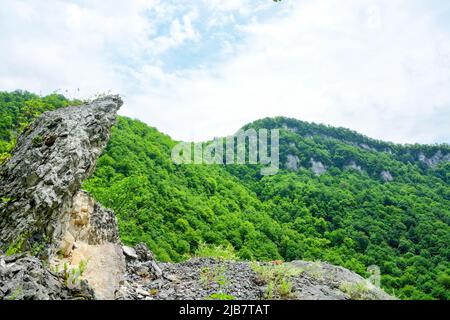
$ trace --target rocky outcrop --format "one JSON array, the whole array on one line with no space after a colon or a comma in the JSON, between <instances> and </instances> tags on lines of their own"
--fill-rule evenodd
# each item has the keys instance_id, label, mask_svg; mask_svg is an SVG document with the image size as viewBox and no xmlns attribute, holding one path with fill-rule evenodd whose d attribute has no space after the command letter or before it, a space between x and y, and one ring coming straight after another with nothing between
<instances>
[{"instance_id":1,"label":"rocky outcrop","mask_svg":"<svg viewBox=\"0 0 450 320\"><path fill-rule=\"evenodd\" d=\"M354 170L360 172L364 171L363 170L361 166L357 164L356 163L355 161L351 161L347 166L344 167L349 170Z\"/></svg>"},{"instance_id":2,"label":"rocky outcrop","mask_svg":"<svg viewBox=\"0 0 450 320\"><path fill-rule=\"evenodd\" d=\"M190 300L213 299L220 297L226 297L240 300L245 299L257 300L262 299L339 300L357 299L376 300L394 299L369 281L354 273L344 268L320 262L295 261L286 263L276 261L267 263L228 261L209 258L195 258L188 261L176 264L170 263L162 263L158 266L151 255L137 257L133 248L125 248L130 254L127 259L127 270L126 281L121 290L121 299L154 300Z\"/></svg>"},{"instance_id":3,"label":"rocky outcrop","mask_svg":"<svg viewBox=\"0 0 450 320\"><path fill-rule=\"evenodd\" d=\"M315 161L312 157L310 160L312 167L311 165L311 169L316 176L319 176L323 174L327 171L326 167L319 161Z\"/></svg>"},{"instance_id":4,"label":"rocky outcrop","mask_svg":"<svg viewBox=\"0 0 450 320\"><path fill-rule=\"evenodd\" d=\"M111 127L115 122L116 114L123 101L117 96L106 96L84 105L68 107L45 113L34 122L20 137L10 160L1 168L0 197L3 201L0 205L0 248L9 255L19 252L28 252L28 256L18 261L25 275L31 271L30 277L36 276L39 280L33 288L40 293L32 297L38 299L62 299L71 298L72 291L84 287L91 291L87 298L106 299L114 299L117 291L122 284L125 271L125 260L120 243L117 222L113 212L102 207L87 193L80 190L82 182L93 172L98 158L109 140ZM23 284L12 278L6 281L17 290L22 290ZM34 255L44 259L48 265L47 270ZM45 284L48 280L49 288L45 291ZM4 297L12 290L4 290ZM14 270L14 268L6 266L6 270ZM62 291L60 295L54 294L58 290ZM35 274L34 269L42 270ZM48 270L59 270L52 273ZM65 278L62 282L57 279Z\"/></svg>"},{"instance_id":5,"label":"rocky outcrop","mask_svg":"<svg viewBox=\"0 0 450 320\"><path fill-rule=\"evenodd\" d=\"M78 279L74 280L73 286L66 285L70 276L68 269L62 270L51 269L38 258L29 255L19 254L10 256L0 256L0 300L58 300L77 299L90 300L95 298L94 292L85 280Z\"/></svg>"},{"instance_id":6,"label":"rocky outcrop","mask_svg":"<svg viewBox=\"0 0 450 320\"><path fill-rule=\"evenodd\" d=\"M385 170L380 173L380 175L381 177L384 182L390 182L394 180L392 179L394 179L392 175L389 171Z\"/></svg>"},{"instance_id":7,"label":"rocky outcrop","mask_svg":"<svg viewBox=\"0 0 450 320\"><path fill-rule=\"evenodd\" d=\"M419 154L419 161L432 168L437 166L438 165L443 162L450 162L450 154L448 154L444 155L441 150L438 150L432 157L428 158L422 153Z\"/></svg>"},{"instance_id":8,"label":"rocky outcrop","mask_svg":"<svg viewBox=\"0 0 450 320\"><path fill-rule=\"evenodd\" d=\"M94 169L97 160L109 139L111 126L115 123L116 113L123 103L118 96L108 96L80 106L73 106L44 113L20 136L11 159L1 168L0 177L0 239L0 248L5 251L12 247L23 250L43 245L48 256L58 250L67 230L74 202L74 197L80 189L82 181L88 177Z\"/></svg>"},{"instance_id":9,"label":"rocky outcrop","mask_svg":"<svg viewBox=\"0 0 450 320\"><path fill-rule=\"evenodd\" d=\"M294 171L298 171L299 169L299 164L298 166L299 160L300 160L298 156L290 154L287 155L287 160L286 165L287 169Z\"/></svg>"}]
</instances>

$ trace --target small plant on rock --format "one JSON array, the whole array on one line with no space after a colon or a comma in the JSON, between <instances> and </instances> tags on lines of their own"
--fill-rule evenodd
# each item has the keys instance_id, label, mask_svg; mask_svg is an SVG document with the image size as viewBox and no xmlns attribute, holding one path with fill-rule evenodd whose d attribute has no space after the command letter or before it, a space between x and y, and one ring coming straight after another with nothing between
<instances>
[{"instance_id":1,"label":"small plant on rock","mask_svg":"<svg viewBox=\"0 0 450 320\"><path fill-rule=\"evenodd\" d=\"M339 289L350 297L351 300L369 300L370 298L370 290L367 283L363 281L357 283L353 283L345 282L340 285Z\"/></svg>"},{"instance_id":2,"label":"small plant on rock","mask_svg":"<svg viewBox=\"0 0 450 320\"><path fill-rule=\"evenodd\" d=\"M23 290L20 286L19 288L15 289L13 293L12 291L12 294L5 299L9 300L17 300L18 297L22 294Z\"/></svg>"},{"instance_id":3,"label":"small plant on rock","mask_svg":"<svg viewBox=\"0 0 450 320\"><path fill-rule=\"evenodd\" d=\"M6 251L6 256L11 256L15 254L20 253L23 251L25 243L27 239L27 235L23 235L20 237L10 245Z\"/></svg>"},{"instance_id":4,"label":"small plant on rock","mask_svg":"<svg viewBox=\"0 0 450 320\"><path fill-rule=\"evenodd\" d=\"M235 300L236 298L232 295L231 295L224 293L214 293L204 299L207 300Z\"/></svg>"},{"instance_id":5,"label":"small plant on rock","mask_svg":"<svg viewBox=\"0 0 450 320\"><path fill-rule=\"evenodd\" d=\"M252 266L253 271L257 273L258 277L256 281L267 286L264 295L264 299L272 300L277 299L288 299L293 298L294 293L293 288L291 281L291 277L300 275L303 271L303 270L287 266L282 264L280 265L264 265L257 263L253 263Z\"/></svg>"},{"instance_id":6,"label":"small plant on rock","mask_svg":"<svg viewBox=\"0 0 450 320\"><path fill-rule=\"evenodd\" d=\"M207 300L232 300L235 298L227 293L225 293L226 289L229 284L229 280L225 274L226 270L226 266L224 264L220 264L220 265L212 268L208 268L208 267L201 269L200 274L200 281L203 286L208 289L216 288L216 292L205 298ZM233 297L233 299L230 298Z\"/></svg>"},{"instance_id":7,"label":"small plant on rock","mask_svg":"<svg viewBox=\"0 0 450 320\"><path fill-rule=\"evenodd\" d=\"M78 286L81 280L81 278L85 271L86 270L88 261L82 259L77 267L70 268L68 264L64 262L64 267L63 271L65 279L65 285L70 289L74 288Z\"/></svg>"},{"instance_id":8,"label":"small plant on rock","mask_svg":"<svg viewBox=\"0 0 450 320\"><path fill-rule=\"evenodd\" d=\"M229 243L227 246L219 245L220 246L209 245L205 243L200 243L197 250L195 252L194 256L201 258L212 258L216 260L225 261L233 261L237 260L237 255L234 248Z\"/></svg>"}]
</instances>

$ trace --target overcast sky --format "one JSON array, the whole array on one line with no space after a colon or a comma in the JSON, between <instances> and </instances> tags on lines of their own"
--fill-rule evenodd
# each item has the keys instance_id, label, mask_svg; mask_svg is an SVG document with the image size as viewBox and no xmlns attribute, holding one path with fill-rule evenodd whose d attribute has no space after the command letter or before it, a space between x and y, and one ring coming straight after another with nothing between
<instances>
[{"instance_id":1,"label":"overcast sky","mask_svg":"<svg viewBox=\"0 0 450 320\"><path fill-rule=\"evenodd\" d=\"M450 0L284 0L280 3L264 0L166 0L112 1L2 0L0 7L0 90L24 89L43 94L58 90L72 98L87 98L98 92L122 93L125 103L120 114L137 118L180 140L204 140L233 133L245 123L267 116L283 115L305 120L350 128L375 138L404 143L450 142Z\"/></svg>"}]
</instances>

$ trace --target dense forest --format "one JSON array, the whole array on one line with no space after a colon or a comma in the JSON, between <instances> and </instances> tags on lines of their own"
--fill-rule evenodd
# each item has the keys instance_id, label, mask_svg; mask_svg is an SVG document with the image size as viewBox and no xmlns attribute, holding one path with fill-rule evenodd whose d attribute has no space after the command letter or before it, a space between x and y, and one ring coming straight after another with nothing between
<instances>
[{"instance_id":1,"label":"dense forest","mask_svg":"<svg viewBox=\"0 0 450 320\"><path fill-rule=\"evenodd\" d=\"M308 123L282 117L259 120L247 125L245 129L280 128L280 171L274 176L261 176L259 165L175 165L171 159L171 150L178 142L139 121L120 116L106 150L99 160L93 176L83 187L105 206L114 210L118 218L123 242L127 244L145 242L161 261L179 261L187 259L204 243L218 245L233 246L240 258L247 260L321 260L343 266L366 276L367 266L376 265L381 269L383 287L398 297L406 299L450 299L450 164L448 160L449 145L400 145L374 140L346 129ZM43 97L25 92L0 93L0 152L3 162L7 159L18 133L40 113L74 103L57 94ZM319 163L323 169L320 175L311 169L313 163Z\"/></svg>"},{"instance_id":2,"label":"dense forest","mask_svg":"<svg viewBox=\"0 0 450 320\"><path fill-rule=\"evenodd\" d=\"M0 163L7 158L16 141L18 134L33 120L43 112L67 106L81 103L78 99L70 101L60 94L55 93L42 97L38 95L24 91L16 91L14 92L0 92Z\"/></svg>"}]
</instances>

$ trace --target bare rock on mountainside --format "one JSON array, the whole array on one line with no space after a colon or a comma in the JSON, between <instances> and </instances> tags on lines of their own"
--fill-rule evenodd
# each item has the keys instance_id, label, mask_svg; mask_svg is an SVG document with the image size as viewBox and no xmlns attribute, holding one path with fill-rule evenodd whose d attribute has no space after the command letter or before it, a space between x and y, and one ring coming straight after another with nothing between
<instances>
[{"instance_id":1,"label":"bare rock on mountainside","mask_svg":"<svg viewBox=\"0 0 450 320\"><path fill-rule=\"evenodd\" d=\"M446 154L444 155L441 150L438 150L434 155L429 158L428 158L422 153L420 153L418 159L423 163L429 167L433 168L440 164L442 162L449 162L450 160L450 154Z\"/></svg>"},{"instance_id":2,"label":"bare rock on mountainside","mask_svg":"<svg viewBox=\"0 0 450 320\"><path fill-rule=\"evenodd\" d=\"M394 180L392 179L394 179L392 175L389 171L385 170L380 173L380 175L381 177L384 182L389 182Z\"/></svg>"},{"instance_id":3,"label":"bare rock on mountainside","mask_svg":"<svg viewBox=\"0 0 450 320\"><path fill-rule=\"evenodd\" d=\"M86 192L80 189L83 181L93 172L98 158L109 140L111 128L115 122L116 112L123 103L118 96L107 96L81 106L73 106L45 113L32 124L20 137L11 158L0 170L0 300L7 299L212 299L222 298L259 299L391 299L383 291L349 270L323 263L312 263L301 261L286 263L268 263L226 261L208 258L197 258L181 263L157 263L151 251L143 243L132 247L123 246L120 240L117 221L113 212L102 207ZM321 163L316 162L316 174L323 173L326 169Z\"/></svg>"},{"instance_id":4,"label":"bare rock on mountainside","mask_svg":"<svg viewBox=\"0 0 450 320\"><path fill-rule=\"evenodd\" d=\"M311 169L316 176L319 176L323 174L327 171L327 169L323 164L321 161L315 161L312 157L310 160L312 167L311 165Z\"/></svg>"},{"instance_id":5,"label":"bare rock on mountainside","mask_svg":"<svg viewBox=\"0 0 450 320\"><path fill-rule=\"evenodd\" d=\"M300 160L298 156L290 154L288 154L287 157L286 167L290 170L294 171L298 171L299 169L299 165L298 165Z\"/></svg>"}]
</instances>

